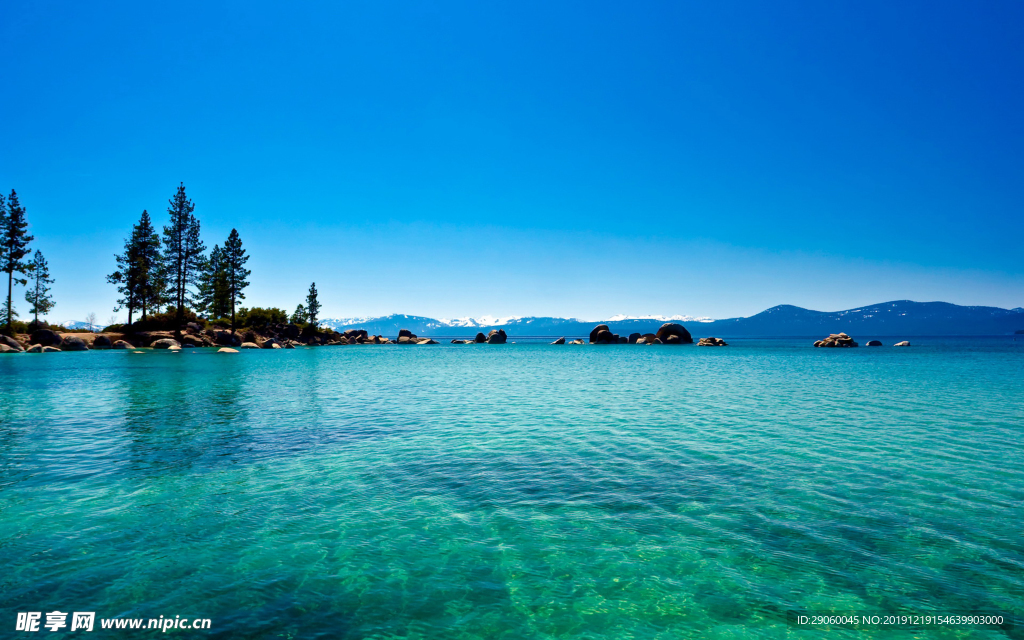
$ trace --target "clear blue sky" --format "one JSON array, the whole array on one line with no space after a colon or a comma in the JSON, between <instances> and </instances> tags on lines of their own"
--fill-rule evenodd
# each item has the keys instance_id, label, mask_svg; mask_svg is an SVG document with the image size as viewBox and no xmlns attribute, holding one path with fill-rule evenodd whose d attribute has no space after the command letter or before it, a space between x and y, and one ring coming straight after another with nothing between
<instances>
[{"instance_id":1,"label":"clear blue sky","mask_svg":"<svg viewBox=\"0 0 1024 640\"><path fill-rule=\"evenodd\" d=\"M828 311L902 298L1012 307L1024 305L1024 4L1018 2L952 3L557 2L91 3L13 0L0 5L0 190L18 189L40 248L50 258L58 305L50 319L110 318L115 292L104 280L131 225L145 207L163 225L167 200L184 180L210 247L237 227L253 259L249 303L294 308L315 278L327 317L405 313L445 317L490 314L607 317L620 312L737 317L785 302Z\"/></svg>"}]
</instances>

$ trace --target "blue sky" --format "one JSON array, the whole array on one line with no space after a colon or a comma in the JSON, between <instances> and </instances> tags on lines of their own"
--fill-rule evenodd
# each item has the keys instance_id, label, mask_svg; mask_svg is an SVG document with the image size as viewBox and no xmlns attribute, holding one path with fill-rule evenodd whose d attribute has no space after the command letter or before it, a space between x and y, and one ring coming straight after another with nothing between
<instances>
[{"instance_id":1,"label":"blue sky","mask_svg":"<svg viewBox=\"0 0 1024 640\"><path fill-rule=\"evenodd\" d=\"M16 2L0 5L0 52L4 97L0 102L0 190L18 189L39 247L50 259L57 305L51 319L110 318L115 294L104 279L131 225L145 207L163 225L167 200L184 180L210 247L237 227L253 259L248 303L293 309L315 279L328 317L400 312L441 317L491 314L607 317L619 313L738 317L784 302L829 311L897 298L1014 307L1024 305L1022 250L1024 187L1024 5L1018 2L954 3L500 3L136 3Z\"/></svg>"}]
</instances>

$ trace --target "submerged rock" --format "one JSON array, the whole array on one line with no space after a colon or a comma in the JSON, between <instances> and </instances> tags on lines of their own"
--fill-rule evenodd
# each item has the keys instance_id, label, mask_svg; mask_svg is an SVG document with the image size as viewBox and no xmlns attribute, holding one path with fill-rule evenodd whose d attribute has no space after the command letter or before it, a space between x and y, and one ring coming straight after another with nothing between
<instances>
[{"instance_id":1,"label":"submerged rock","mask_svg":"<svg viewBox=\"0 0 1024 640\"><path fill-rule=\"evenodd\" d=\"M698 343L698 346L728 346L728 344L723 340L719 338L711 337L706 338L701 338Z\"/></svg>"},{"instance_id":2,"label":"submerged rock","mask_svg":"<svg viewBox=\"0 0 1024 640\"><path fill-rule=\"evenodd\" d=\"M815 347L837 348L848 347L858 347L859 345L848 335L844 333L840 333L838 334L832 334L827 338L823 340L817 341L814 344Z\"/></svg>"},{"instance_id":3,"label":"submerged rock","mask_svg":"<svg viewBox=\"0 0 1024 640\"><path fill-rule=\"evenodd\" d=\"M432 339L421 339L417 341L417 344L422 345L433 345L440 344Z\"/></svg>"},{"instance_id":4,"label":"submerged rock","mask_svg":"<svg viewBox=\"0 0 1024 640\"><path fill-rule=\"evenodd\" d=\"M245 349L259 349L260 347L257 343L253 342L245 342L240 345L240 348Z\"/></svg>"},{"instance_id":5,"label":"submerged rock","mask_svg":"<svg viewBox=\"0 0 1024 640\"><path fill-rule=\"evenodd\" d=\"M659 329L656 334L656 338L665 344L692 344L693 340L691 334L682 325L675 323L665 323Z\"/></svg>"}]
</instances>

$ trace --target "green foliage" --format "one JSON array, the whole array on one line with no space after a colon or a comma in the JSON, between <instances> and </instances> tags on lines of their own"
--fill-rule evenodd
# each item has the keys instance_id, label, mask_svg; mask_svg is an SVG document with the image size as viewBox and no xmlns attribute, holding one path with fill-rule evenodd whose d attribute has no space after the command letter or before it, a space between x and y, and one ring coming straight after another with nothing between
<instances>
[{"instance_id":1,"label":"green foliage","mask_svg":"<svg viewBox=\"0 0 1024 640\"><path fill-rule=\"evenodd\" d=\"M174 329L177 330L187 322L183 315L185 309L197 301L191 289L198 283L202 266L205 247L200 237L200 223L193 213L196 206L187 197L184 185L181 182L176 193L169 201L168 213L170 217L170 224L164 227L164 253L167 278L167 293L171 302L179 312Z\"/></svg>"},{"instance_id":2,"label":"green foliage","mask_svg":"<svg viewBox=\"0 0 1024 640\"><path fill-rule=\"evenodd\" d=\"M223 318L230 314L230 289L225 252L216 244L211 251L209 258L203 261L201 273L198 283L197 311L211 318Z\"/></svg>"},{"instance_id":3,"label":"green foliage","mask_svg":"<svg viewBox=\"0 0 1024 640\"><path fill-rule=\"evenodd\" d=\"M48 285L53 283L53 279L49 277L48 264L40 250L36 250L33 259L28 265L28 272L30 276L30 285L25 294L25 299L31 306L29 311L37 322L40 314L45 315L56 305L50 293L50 289Z\"/></svg>"},{"instance_id":4,"label":"green foliage","mask_svg":"<svg viewBox=\"0 0 1024 640\"><path fill-rule=\"evenodd\" d=\"M229 298L232 317L232 331L235 327L235 307L238 302L245 298L244 289L250 284L247 279L251 272L243 267L249 258L242 246L241 240L237 230L233 228L230 233L224 248Z\"/></svg>"},{"instance_id":5,"label":"green foliage","mask_svg":"<svg viewBox=\"0 0 1024 640\"><path fill-rule=\"evenodd\" d=\"M315 286L315 282L312 282L306 298L306 311L309 324L315 328L317 324L318 315L321 309L321 305L318 300L318 293Z\"/></svg>"},{"instance_id":6,"label":"green foliage","mask_svg":"<svg viewBox=\"0 0 1024 640\"><path fill-rule=\"evenodd\" d=\"M265 308L255 307L251 309L243 307L237 313L238 325L242 327L248 327L255 330L260 330L275 324L285 324L289 321L287 314L284 310L276 308Z\"/></svg>"},{"instance_id":7,"label":"green foliage","mask_svg":"<svg viewBox=\"0 0 1024 640\"><path fill-rule=\"evenodd\" d=\"M290 319L291 323L298 325L305 325L308 321L308 315L305 305L299 304Z\"/></svg>"},{"instance_id":8,"label":"green foliage","mask_svg":"<svg viewBox=\"0 0 1024 640\"><path fill-rule=\"evenodd\" d=\"M29 265L23 260L29 253L28 245L35 238L27 233L28 224L25 215L25 208L20 204L16 191L12 189L4 207L4 200L0 195L0 270L8 275L8 290L6 302L4 306L4 316L9 334L14 332L13 323L15 316L12 300L13 284L27 284L27 279L14 277L16 273L25 274Z\"/></svg>"},{"instance_id":9,"label":"green foliage","mask_svg":"<svg viewBox=\"0 0 1024 640\"><path fill-rule=\"evenodd\" d=\"M160 247L160 239L153 226L148 211L144 210L138 224L134 225L130 238L125 241L124 252L116 256L117 270L107 277L107 281L118 286L118 293L122 295L113 311L127 308L131 324L135 310L141 309L144 320L149 309L156 310L165 301L166 279Z\"/></svg>"},{"instance_id":10,"label":"green foliage","mask_svg":"<svg viewBox=\"0 0 1024 640\"><path fill-rule=\"evenodd\" d=\"M179 326L179 318L183 319L182 324L190 322L194 322L205 327L205 321L198 317L196 313L190 309L183 309L180 315L174 307L169 307L167 311L160 313L150 314L146 319L135 322L130 327L131 330L136 332L147 331L169 331L176 330Z\"/></svg>"}]
</instances>

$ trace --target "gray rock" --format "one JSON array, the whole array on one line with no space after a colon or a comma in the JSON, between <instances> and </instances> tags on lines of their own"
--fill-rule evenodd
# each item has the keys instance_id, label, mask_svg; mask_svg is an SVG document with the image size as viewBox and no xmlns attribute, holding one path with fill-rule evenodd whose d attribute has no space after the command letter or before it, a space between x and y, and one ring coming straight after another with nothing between
<instances>
[{"instance_id":1,"label":"gray rock","mask_svg":"<svg viewBox=\"0 0 1024 640\"><path fill-rule=\"evenodd\" d=\"M165 338L154 341L150 346L154 349L168 349L172 347L176 347L180 348L180 344L176 340L169 338Z\"/></svg>"},{"instance_id":2,"label":"gray rock","mask_svg":"<svg viewBox=\"0 0 1024 640\"><path fill-rule=\"evenodd\" d=\"M245 349L259 349L260 347L257 343L253 342L245 342L240 345L240 348Z\"/></svg>"},{"instance_id":3,"label":"gray rock","mask_svg":"<svg viewBox=\"0 0 1024 640\"><path fill-rule=\"evenodd\" d=\"M566 341L565 337L561 337L550 344L554 345L563 345L567 342Z\"/></svg>"},{"instance_id":4,"label":"gray rock","mask_svg":"<svg viewBox=\"0 0 1024 640\"><path fill-rule=\"evenodd\" d=\"M124 340L118 340L113 343L112 348L115 349L130 349L135 348L131 344Z\"/></svg>"},{"instance_id":5,"label":"gray rock","mask_svg":"<svg viewBox=\"0 0 1024 640\"><path fill-rule=\"evenodd\" d=\"M8 347L13 351L19 352L24 350L24 348L20 342L9 336L0 334L0 345L4 345Z\"/></svg>"},{"instance_id":6,"label":"gray rock","mask_svg":"<svg viewBox=\"0 0 1024 640\"><path fill-rule=\"evenodd\" d=\"M40 329L33 332L30 339L30 344L37 344L43 346L57 346L61 344L62 340L61 336L57 333L49 329Z\"/></svg>"},{"instance_id":7,"label":"gray rock","mask_svg":"<svg viewBox=\"0 0 1024 640\"><path fill-rule=\"evenodd\" d=\"M65 351L83 351L88 350L88 346L84 339L69 335L63 338L60 346L60 350Z\"/></svg>"}]
</instances>

